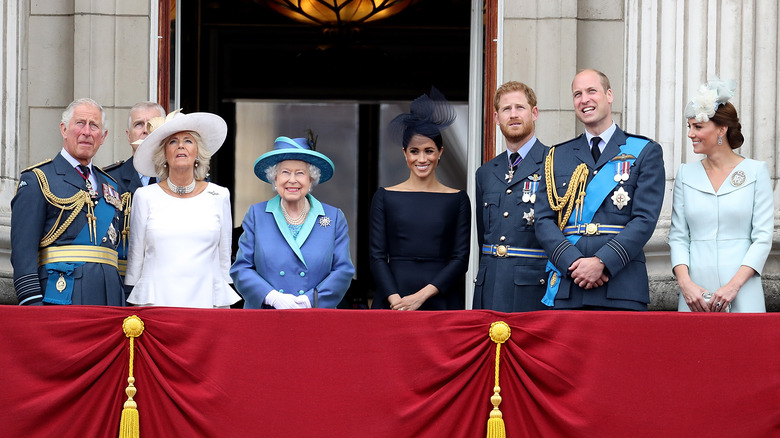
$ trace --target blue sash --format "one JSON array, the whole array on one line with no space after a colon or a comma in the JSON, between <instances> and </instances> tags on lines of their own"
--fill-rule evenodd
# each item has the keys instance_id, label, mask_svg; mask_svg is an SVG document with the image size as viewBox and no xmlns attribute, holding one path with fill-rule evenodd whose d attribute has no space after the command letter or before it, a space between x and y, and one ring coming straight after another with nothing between
<instances>
[{"instance_id":1,"label":"blue sash","mask_svg":"<svg viewBox=\"0 0 780 438\"><path fill-rule=\"evenodd\" d=\"M603 171L596 174L587 186L586 194L582 207L580 224L590 223L609 193L615 189L617 183L609 172ZM548 275L547 290L542 300L543 304L552 307L560 284L561 273L549 259L546 268ZM620 147L621 154L633 155L633 157L622 161L630 162L631 167L649 141L643 138L628 136L626 143ZM565 236L574 246L582 236L578 234ZM567 225L577 225L575 216L573 213L569 218Z\"/></svg>"},{"instance_id":2,"label":"blue sash","mask_svg":"<svg viewBox=\"0 0 780 438\"><path fill-rule=\"evenodd\" d=\"M53 304L62 304L64 305L72 303L72 294L75 281L73 272L75 268L84 264L84 262L56 262L43 265L49 274L44 296L43 302ZM104 197L100 197L97 205L94 210L96 218L96 231L95 240L99 243L103 236L105 236L114 218L114 213L115 207L106 202ZM71 243L73 245L94 245L90 237L90 229L89 220L76 237ZM64 289L58 291L56 287L57 283L61 278L64 282Z\"/></svg>"}]
</instances>

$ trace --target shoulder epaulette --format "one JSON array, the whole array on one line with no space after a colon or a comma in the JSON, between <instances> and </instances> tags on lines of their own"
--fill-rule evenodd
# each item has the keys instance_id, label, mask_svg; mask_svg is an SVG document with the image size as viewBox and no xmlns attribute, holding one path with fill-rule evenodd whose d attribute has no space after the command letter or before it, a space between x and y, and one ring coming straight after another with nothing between
<instances>
[{"instance_id":1,"label":"shoulder epaulette","mask_svg":"<svg viewBox=\"0 0 780 438\"><path fill-rule=\"evenodd\" d=\"M119 161L103 167L102 170L106 172L108 172L116 169L120 167L126 161L122 160L119 160Z\"/></svg>"},{"instance_id":2,"label":"shoulder epaulette","mask_svg":"<svg viewBox=\"0 0 780 438\"><path fill-rule=\"evenodd\" d=\"M48 159L41 162L31 166L21 171L24 172L29 171L35 168L39 167L52 161L52 159Z\"/></svg>"},{"instance_id":3,"label":"shoulder epaulette","mask_svg":"<svg viewBox=\"0 0 780 438\"><path fill-rule=\"evenodd\" d=\"M551 147L555 148L554 147L562 146L575 141L581 138L584 134L584 133L578 136L563 142L556 144Z\"/></svg>"},{"instance_id":4,"label":"shoulder epaulette","mask_svg":"<svg viewBox=\"0 0 780 438\"><path fill-rule=\"evenodd\" d=\"M651 142L655 142L654 140L648 137L641 135L625 132L625 134L626 136L639 138L647 140Z\"/></svg>"},{"instance_id":5,"label":"shoulder epaulette","mask_svg":"<svg viewBox=\"0 0 780 438\"><path fill-rule=\"evenodd\" d=\"M92 167L95 168L106 177L107 177L116 183L118 183L114 178L103 169L99 167L95 166Z\"/></svg>"}]
</instances>

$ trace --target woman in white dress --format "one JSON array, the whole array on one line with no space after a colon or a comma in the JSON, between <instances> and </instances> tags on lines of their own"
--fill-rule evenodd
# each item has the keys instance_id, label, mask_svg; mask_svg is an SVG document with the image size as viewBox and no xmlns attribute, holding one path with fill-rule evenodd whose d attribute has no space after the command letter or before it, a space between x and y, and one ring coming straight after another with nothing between
<instances>
[{"instance_id":1,"label":"woman in white dress","mask_svg":"<svg viewBox=\"0 0 780 438\"><path fill-rule=\"evenodd\" d=\"M771 183L766 163L742 157L734 152L744 141L736 109L728 101L733 95L737 84L733 81L721 81L716 78L701 87L698 93L687 105L685 111L694 152L705 155L704 160L680 166L675 181L672 220L669 236L672 266L681 291L678 306L679 311L730 312L765 312L765 302L760 275L771 248L774 220L774 209Z\"/></svg>"},{"instance_id":2,"label":"woman in white dress","mask_svg":"<svg viewBox=\"0 0 780 438\"><path fill-rule=\"evenodd\" d=\"M134 157L134 167L144 175L156 175L159 183L139 188L132 199L127 271L125 285L133 290L127 299L130 304L208 308L227 308L241 299L231 286L232 281L228 273L231 260L232 222L229 191L225 188L204 180L208 171L210 158L221 146L227 136L227 125L221 117L210 113L183 114L176 111L164 118L160 117L149 121L149 134L136 151Z\"/></svg>"}]
</instances>

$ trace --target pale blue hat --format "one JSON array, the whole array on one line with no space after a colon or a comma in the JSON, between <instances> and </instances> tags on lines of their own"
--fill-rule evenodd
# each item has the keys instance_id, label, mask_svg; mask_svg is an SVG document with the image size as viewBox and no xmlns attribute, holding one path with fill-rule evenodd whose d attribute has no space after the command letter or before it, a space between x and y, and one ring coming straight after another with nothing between
<instances>
[{"instance_id":1,"label":"pale blue hat","mask_svg":"<svg viewBox=\"0 0 780 438\"><path fill-rule=\"evenodd\" d=\"M273 146L273 150L267 152L259 157L254 164L254 172L258 178L267 183L273 183L267 179L266 173L266 169L279 163L286 160L297 160L306 162L315 166L320 170L321 174L319 182L322 183L330 179L333 175L334 169L334 165L332 161L322 153L312 150L311 146L306 138L296 138L292 139L287 137L281 136L276 139Z\"/></svg>"}]
</instances>

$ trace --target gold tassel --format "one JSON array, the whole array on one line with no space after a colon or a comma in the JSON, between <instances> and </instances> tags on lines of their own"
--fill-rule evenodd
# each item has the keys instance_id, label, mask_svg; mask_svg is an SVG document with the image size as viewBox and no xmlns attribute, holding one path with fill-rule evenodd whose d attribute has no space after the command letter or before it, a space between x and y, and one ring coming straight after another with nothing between
<instances>
[{"instance_id":1,"label":"gold tassel","mask_svg":"<svg viewBox=\"0 0 780 438\"><path fill-rule=\"evenodd\" d=\"M133 315L126 318L123 323L123 330L125 334L129 339L129 369L128 386L125 391L128 397L124 405L121 416L120 423L119 438L139 438L139 414L137 408L137 404L132 397L136 395L135 380L133 376L134 352L134 339L142 334L144 329L143 321L137 315Z\"/></svg>"},{"instance_id":2,"label":"gold tassel","mask_svg":"<svg viewBox=\"0 0 780 438\"><path fill-rule=\"evenodd\" d=\"M507 341L511 335L511 329L504 321L498 321L491 324L489 334L492 341L496 343L495 370L495 378L494 393L490 399L494 409L491 410L487 425L487 438L506 438L505 426L502 414L498 407L502 400L500 395L499 376L499 365L501 344Z\"/></svg>"}]
</instances>

